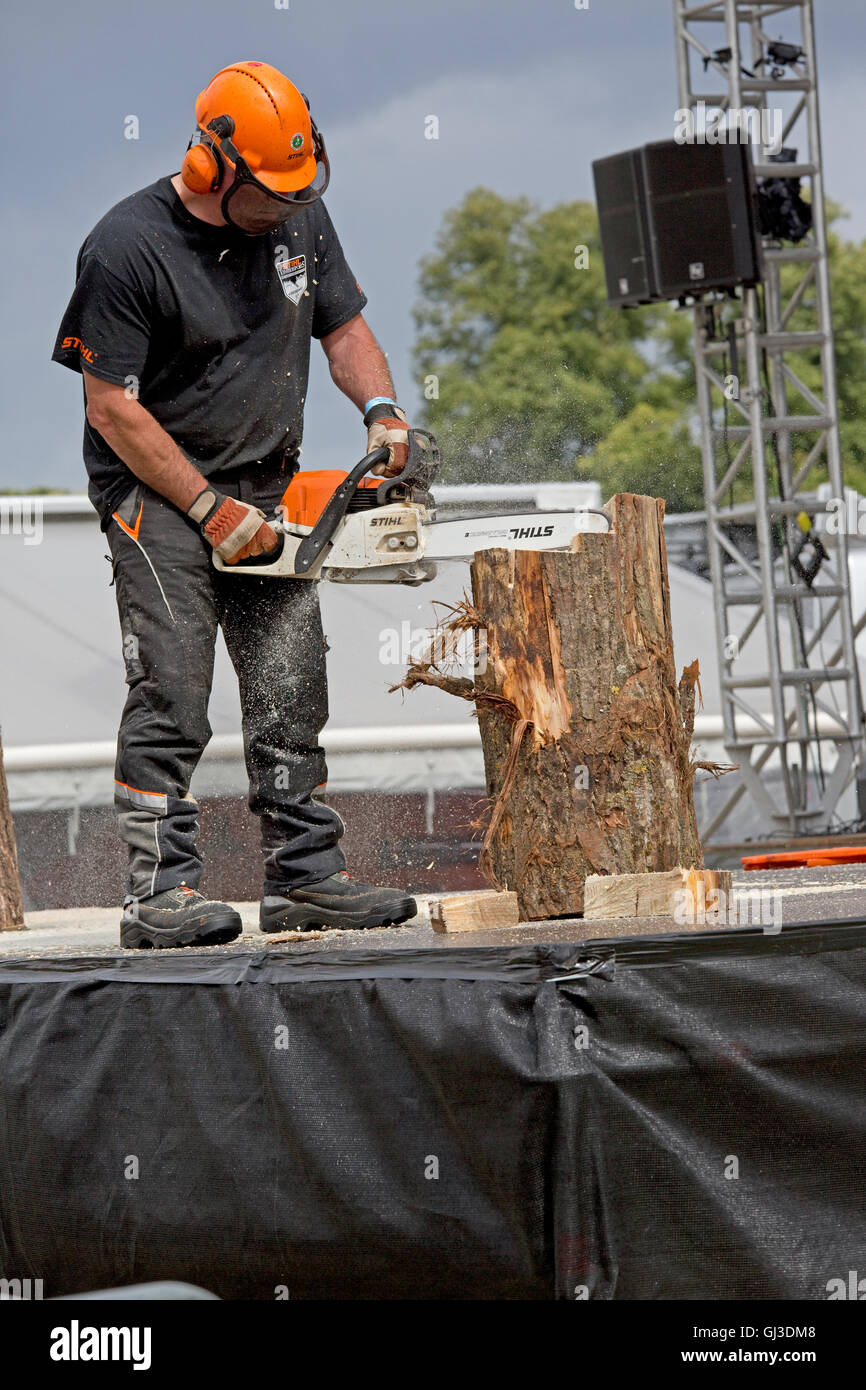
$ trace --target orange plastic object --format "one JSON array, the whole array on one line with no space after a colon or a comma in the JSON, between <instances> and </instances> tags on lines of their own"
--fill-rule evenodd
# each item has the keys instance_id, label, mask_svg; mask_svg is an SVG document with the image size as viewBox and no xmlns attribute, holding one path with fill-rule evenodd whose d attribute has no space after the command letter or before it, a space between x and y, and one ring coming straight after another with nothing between
<instances>
[{"instance_id":1,"label":"orange plastic object","mask_svg":"<svg viewBox=\"0 0 866 1390\"><path fill-rule=\"evenodd\" d=\"M281 499L280 512L285 522L290 525L314 526L332 495L347 477L347 473L340 470L310 470L298 473L293 477ZM382 480L376 477L360 479L359 488L377 488Z\"/></svg>"},{"instance_id":2,"label":"orange plastic object","mask_svg":"<svg viewBox=\"0 0 866 1390\"><path fill-rule=\"evenodd\" d=\"M764 870L778 868L810 867L860 863L866 862L866 846L850 846L835 848L818 848L764 855L741 857L741 864L745 870Z\"/></svg>"},{"instance_id":3,"label":"orange plastic object","mask_svg":"<svg viewBox=\"0 0 866 1390\"><path fill-rule=\"evenodd\" d=\"M212 151L204 145L199 144L191 147L184 156L181 172L184 184L193 192L199 195L204 195L214 190L218 183L218 167Z\"/></svg>"},{"instance_id":4,"label":"orange plastic object","mask_svg":"<svg viewBox=\"0 0 866 1390\"><path fill-rule=\"evenodd\" d=\"M303 96L293 83L274 67L262 62L245 61L233 64L221 70L198 97L195 109L197 124L219 145L219 140L208 131L209 121L221 115L231 115L235 126L232 142L255 176L275 192L284 194L307 187L316 176L317 166L313 145L310 117Z\"/></svg>"}]
</instances>

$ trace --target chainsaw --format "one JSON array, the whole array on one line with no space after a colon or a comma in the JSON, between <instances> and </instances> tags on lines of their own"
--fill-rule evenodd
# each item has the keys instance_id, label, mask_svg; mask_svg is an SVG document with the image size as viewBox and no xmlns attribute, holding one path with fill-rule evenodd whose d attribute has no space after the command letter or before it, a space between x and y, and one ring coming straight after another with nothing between
<instances>
[{"instance_id":1,"label":"chainsaw","mask_svg":"<svg viewBox=\"0 0 866 1390\"><path fill-rule=\"evenodd\" d=\"M578 532L610 530L608 514L592 508L538 512L512 516L480 515L438 521L430 488L438 470L441 456L433 434L421 429L408 430L408 460L400 474L392 478L365 477L369 470L390 457L385 445L369 453L347 474L339 470L302 471L294 475L269 522L279 537L277 548L240 564L225 563L214 551L213 562L219 571L262 577L290 577L344 583L398 583L416 586L435 578L437 561L470 560L476 551L497 547L536 550L567 549Z\"/></svg>"}]
</instances>

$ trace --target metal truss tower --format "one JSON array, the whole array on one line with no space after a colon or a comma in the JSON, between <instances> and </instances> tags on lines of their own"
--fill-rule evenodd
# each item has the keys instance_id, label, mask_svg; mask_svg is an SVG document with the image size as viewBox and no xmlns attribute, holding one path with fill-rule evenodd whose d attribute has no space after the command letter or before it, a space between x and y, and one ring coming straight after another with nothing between
<instances>
[{"instance_id":1,"label":"metal truss tower","mask_svg":"<svg viewBox=\"0 0 866 1390\"><path fill-rule=\"evenodd\" d=\"M741 765L735 788L704 833L709 839L745 793L759 806L773 832L814 833L830 828L843 791L866 765L855 637L850 598L847 536L820 531L827 498L844 497L837 410L812 0L716 0L709 4L674 0L679 106L693 110L699 123L713 107L725 110L724 124L750 108L767 114L752 156L757 179L801 178L811 195L812 229L798 246L763 238L764 285L742 290L742 298L701 302L694 308L697 391L700 412L708 553L713 591L725 745L732 762ZM779 121L787 163L770 134ZM802 555L822 561L814 575ZM780 43L778 21L791 30Z\"/></svg>"}]
</instances>

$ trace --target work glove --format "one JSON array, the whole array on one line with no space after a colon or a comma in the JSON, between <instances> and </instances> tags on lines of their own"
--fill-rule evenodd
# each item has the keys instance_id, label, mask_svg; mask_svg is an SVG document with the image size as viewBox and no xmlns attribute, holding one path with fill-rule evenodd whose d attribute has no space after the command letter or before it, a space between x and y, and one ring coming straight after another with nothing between
<instances>
[{"instance_id":1,"label":"work glove","mask_svg":"<svg viewBox=\"0 0 866 1390\"><path fill-rule=\"evenodd\" d=\"M372 406L363 419L368 431L367 453L371 452L383 446L389 447L389 457L387 462L375 465L370 471L378 476L393 477L402 471L408 459L408 429L405 412L399 407L391 404L381 403Z\"/></svg>"},{"instance_id":2,"label":"work glove","mask_svg":"<svg viewBox=\"0 0 866 1390\"><path fill-rule=\"evenodd\" d=\"M227 564L234 564L270 551L279 545L279 537L266 520L264 512L248 503L228 497L211 486L202 491L187 510L187 515L198 524L204 537Z\"/></svg>"}]
</instances>

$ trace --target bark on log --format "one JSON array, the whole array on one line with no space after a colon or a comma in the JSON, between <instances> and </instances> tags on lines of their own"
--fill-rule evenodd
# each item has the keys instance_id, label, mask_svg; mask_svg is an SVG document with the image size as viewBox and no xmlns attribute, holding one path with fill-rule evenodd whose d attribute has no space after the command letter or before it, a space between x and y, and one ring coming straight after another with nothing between
<instances>
[{"instance_id":1,"label":"bark on log","mask_svg":"<svg viewBox=\"0 0 866 1390\"><path fill-rule=\"evenodd\" d=\"M476 702L484 752L488 794L494 803L480 866L491 884L517 892L523 921L581 913L586 875L656 871L704 865L692 795L694 767L690 754L699 663L687 667L678 686L675 672L661 500L622 493L607 504L613 531L578 535L572 553L478 551L472 565L473 606L486 628L486 665L476 678Z\"/></svg>"},{"instance_id":2,"label":"bark on log","mask_svg":"<svg viewBox=\"0 0 866 1390\"><path fill-rule=\"evenodd\" d=\"M2 754L2 739L0 739L0 930L15 930L24 928L23 905L18 866L17 852Z\"/></svg>"}]
</instances>

